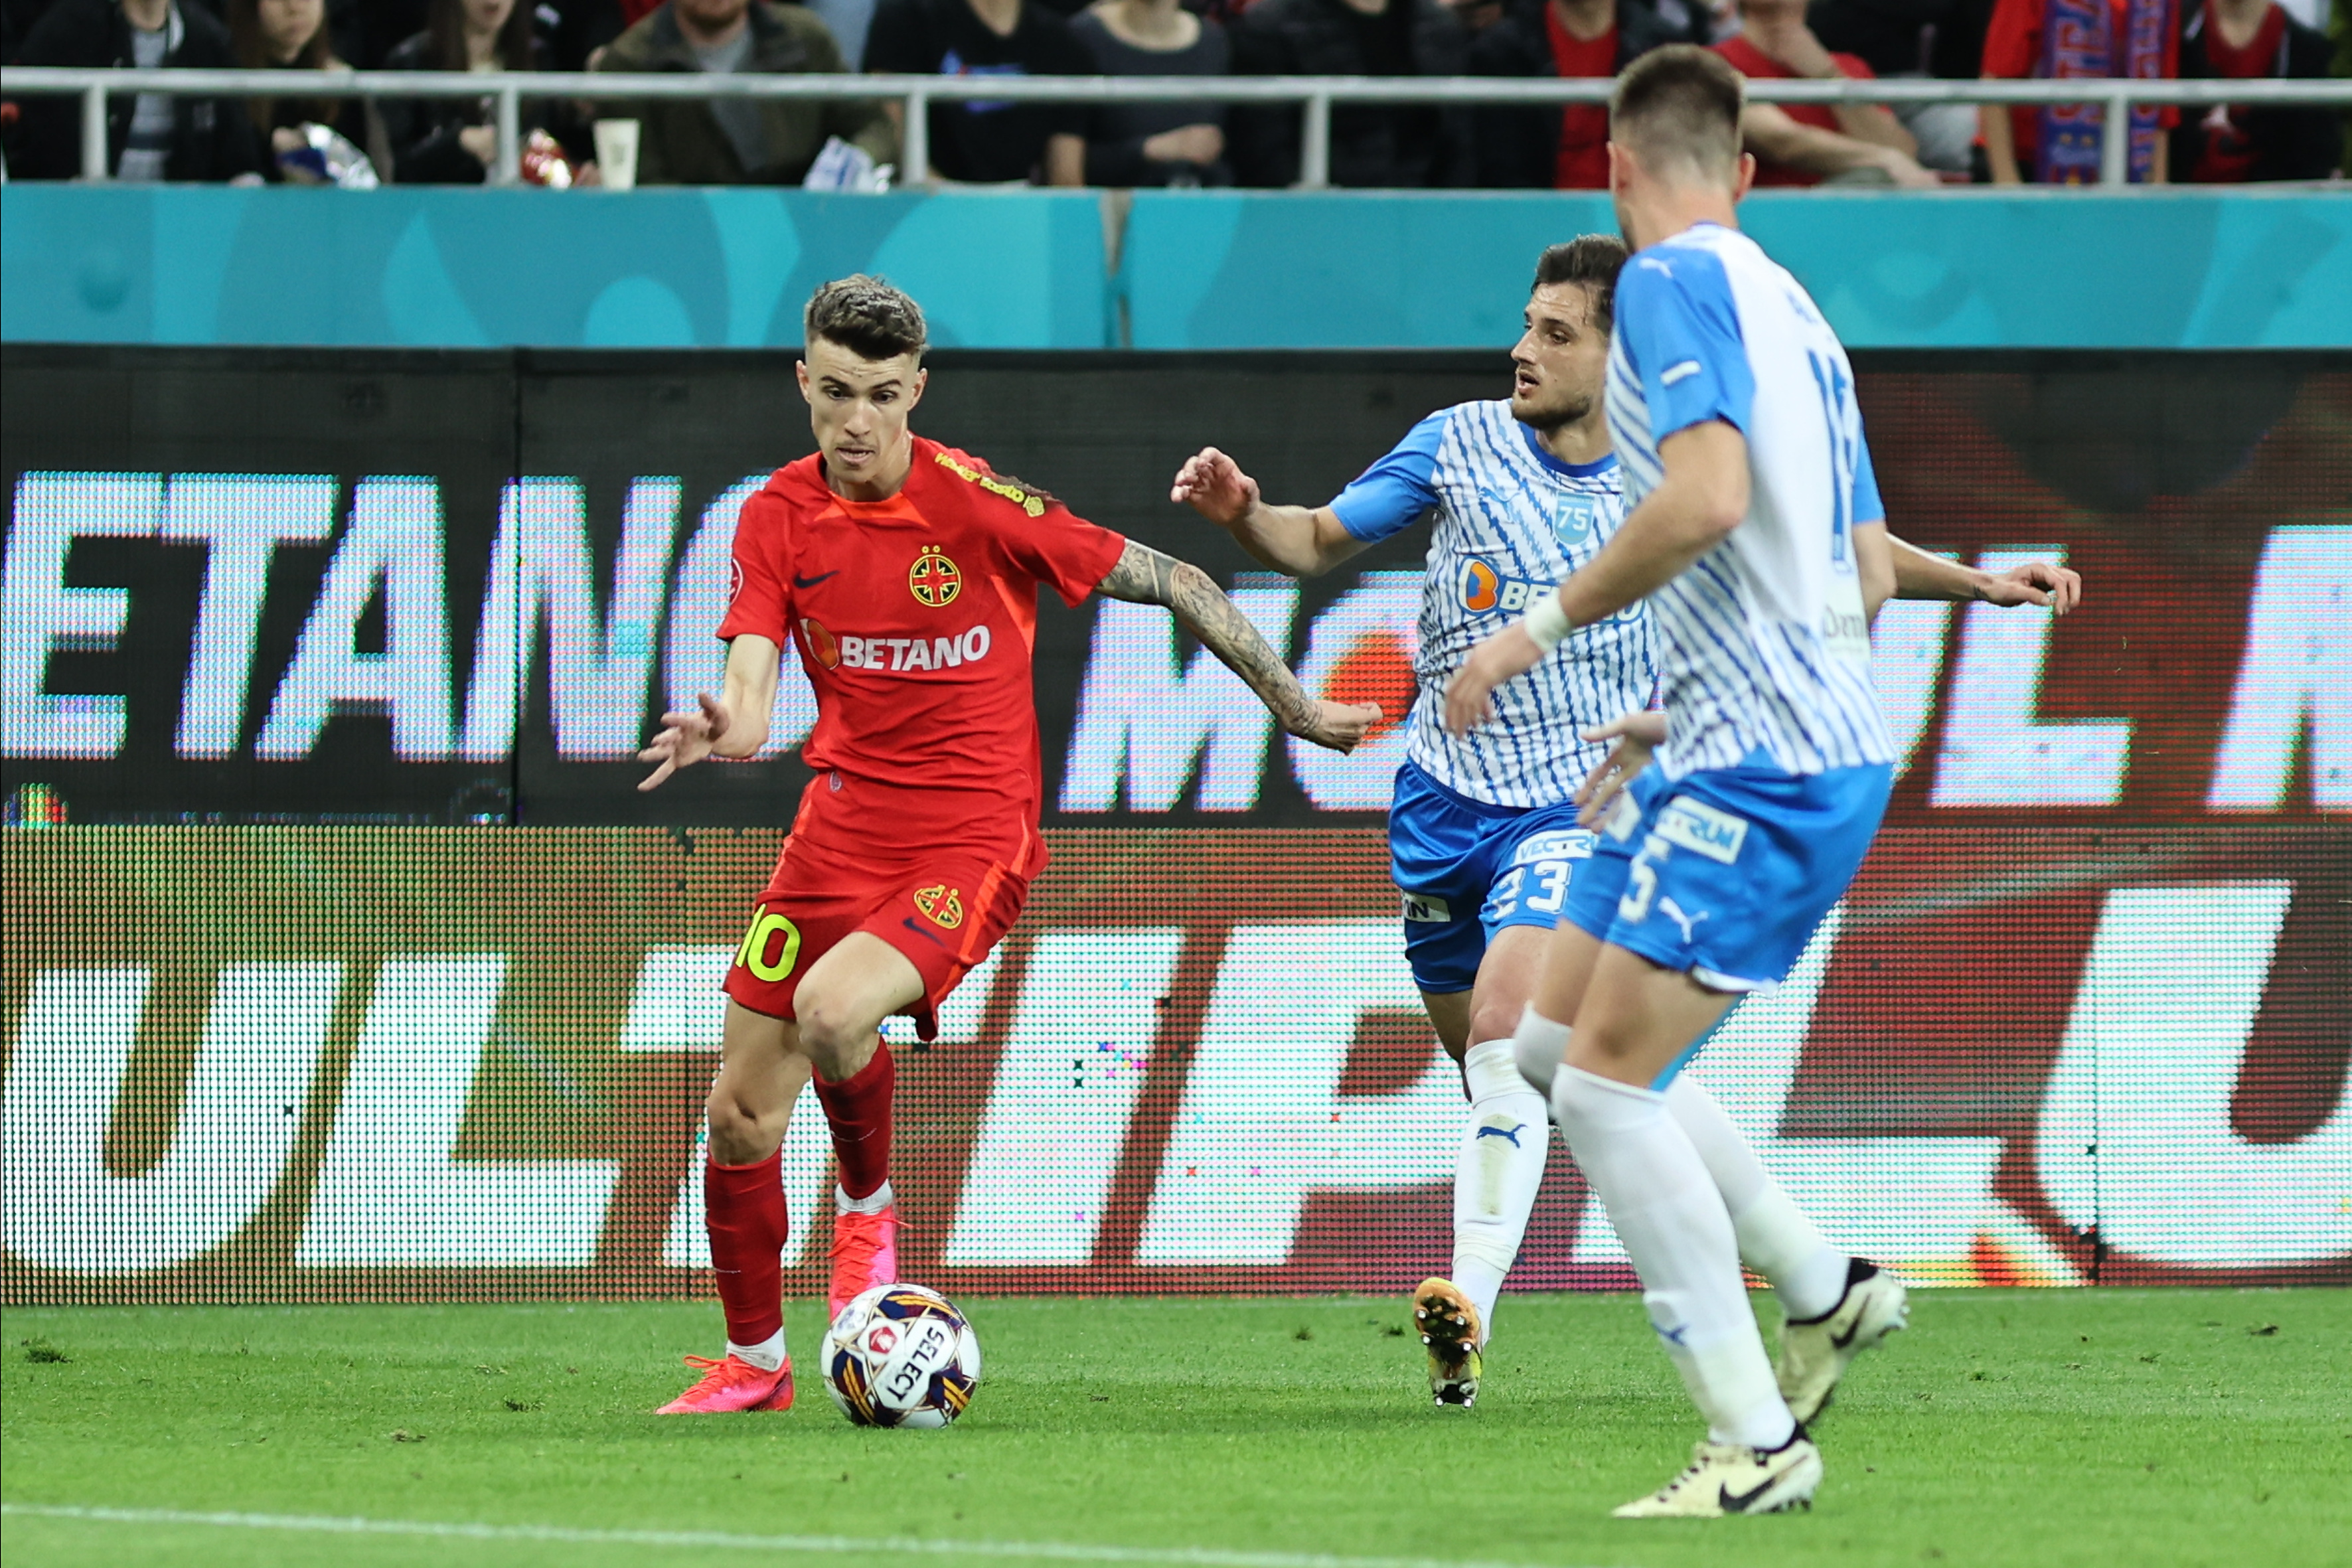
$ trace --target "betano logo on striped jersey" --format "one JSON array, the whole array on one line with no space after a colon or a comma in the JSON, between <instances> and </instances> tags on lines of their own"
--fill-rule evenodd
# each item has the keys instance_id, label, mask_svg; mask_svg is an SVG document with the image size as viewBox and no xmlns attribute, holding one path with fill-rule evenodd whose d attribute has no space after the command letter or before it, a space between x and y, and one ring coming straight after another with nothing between
<instances>
[{"instance_id":1,"label":"betano logo on striped jersey","mask_svg":"<svg viewBox=\"0 0 2352 1568\"><path fill-rule=\"evenodd\" d=\"M5 835L5 1298L11 1302L673 1293L704 1266L696 1128L719 1034L719 979L777 837L772 831L87 828ZM1940 1282L2352 1281L2352 1096L2342 1092L2352 1011L2342 972L2352 880L2337 828L2242 824L2138 831L2050 827L2022 871L2006 844L1960 828L1894 828L1780 992L1743 1003L1696 1068L1833 1239ZM1401 1288L1440 1264L1460 1110L1458 1080L1420 1022L1377 834L1340 829L1059 830L1028 919L950 998L932 1049L894 1028L901 1066L898 1176L908 1268L952 1289L1275 1289ZM1517 1279L1522 1286L1628 1286L1623 1254L1564 1156L1556 1156ZM822 1117L804 1102L783 1152L797 1289L821 1286L829 1156Z\"/></svg>"},{"instance_id":2,"label":"betano logo on striped jersey","mask_svg":"<svg viewBox=\"0 0 2352 1568\"><path fill-rule=\"evenodd\" d=\"M627 487L617 522L593 528L583 484L557 476L506 484L493 531L461 552L439 482L430 477L28 471L15 487L0 594L0 751L22 780L36 764L179 763L303 765L339 726L380 734L390 768L509 762L525 725L542 724L559 763L620 763L633 757L656 713L712 685L735 518L756 477L688 506L678 478L642 476ZM2297 522L2273 528L2258 552L2189 580L2158 541L2136 546L2098 530L1983 544L1965 552L1989 569L2073 555L2092 584L2075 616L1908 601L1887 605L1875 632L1875 677L1904 770L1923 781L1895 797L1895 820L1936 808L2092 808L2134 816L2352 808L2352 526ZM1097 602L1079 655L1038 658L1043 709L1071 719L1047 734L1049 805L1066 822L1104 813L1251 813L1285 767L1310 812L1383 807L1405 733L1390 726L1349 758L1290 742L1276 753L1271 720L1234 676L1180 637L1156 606ZM1236 580L1235 600L1319 693L1402 705L1412 692L1419 574L1374 569L1306 612L1297 584L1254 574ZM985 634L904 645L810 630L826 664L909 672L986 656ZM789 661L776 700L769 753L798 744L815 716L807 683ZM1532 585L1465 578L1459 590L1503 616ZM299 548L324 562L295 604L279 557ZM142 755L130 716L138 702L173 718ZM1156 542L1213 560L1230 548L1194 533ZM194 598L175 582L191 545L205 547ZM918 586L947 604L950 576L936 563ZM228 774L186 771L187 790ZM92 578L92 558L124 575Z\"/></svg>"}]
</instances>

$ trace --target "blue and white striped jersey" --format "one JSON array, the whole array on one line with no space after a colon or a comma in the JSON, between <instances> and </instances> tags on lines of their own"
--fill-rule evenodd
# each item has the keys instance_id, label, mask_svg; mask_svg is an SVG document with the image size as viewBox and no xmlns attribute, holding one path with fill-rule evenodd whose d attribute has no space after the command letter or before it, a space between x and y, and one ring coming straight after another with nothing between
<instances>
[{"instance_id":1,"label":"blue and white striped jersey","mask_svg":"<svg viewBox=\"0 0 2352 1568\"><path fill-rule=\"evenodd\" d=\"M1852 530L1885 518L1843 348L1801 286L1741 232L1705 223L1634 255L1619 279L1605 405L1633 503L1662 482L1661 441L1687 427L1720 418L1746 437L1752 494L1747 517L1728 538L1651 598L1662 645L1661 679L1670 735L1656 761L1666 777L1736 764L1759 750L1791 775L1891 761L1895 753L1872 688L1869 643Z\"/></svg>"},{"instance_id":2,"label":"blue and white striped jersey","mask_svg":"<svg viewBox=\"0 0 2352 1568\"><path fill-rule=\"evenodd\" d=\"M1533 431L1512 416L1507 401L1468 403L1433 413L1331 503L1349 532L1368 542L1389 537L1435 508L1418 626L1418 694L1408 721L1407 757L1445 788L1482 803L1518 809L1566 801L1606 750L1579 739L1578 731L1649 704L1655 689L1655 648L1651 619L1640 605L1577 634L1540 665L1493 693L1498 721L1458 740L1442 723L1444 691L1472 647L1524 611L1531 595L1549 590L1593 556L1622 521L1627 508L1616 459L1580 466L1565 464L1543 450Z\"/></svg>"}]
</instances>

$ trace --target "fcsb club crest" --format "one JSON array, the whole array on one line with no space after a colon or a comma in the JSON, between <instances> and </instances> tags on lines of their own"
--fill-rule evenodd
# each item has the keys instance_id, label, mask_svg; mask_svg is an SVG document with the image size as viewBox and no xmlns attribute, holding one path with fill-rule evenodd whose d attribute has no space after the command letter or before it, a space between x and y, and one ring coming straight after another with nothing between
<instances>
[{"instance_id":1,"label":"fcsb club crest","mask_svg":"<svg viewBox=\"0 0 2352 1568\"><path fill-rule=\"evenodd\" d=\"M944 929L955 929L962 923L964 911L959 889L939 884L917 889L913 895L913 902L923 916Z\"/></svg>"},{"instance_id":2,"label":"fcsb club crest","mask_svg":"<svg viewBox=\"0 0 2352 1568\"><path fill-rule=\"evenodd\" d=\"M924 547L909 569L908 581L910 591L919 603L929 607L942 607L953 602L960 594L961 585L961 572L955 563L935 545Z\"/></svg>"}]
</instances>

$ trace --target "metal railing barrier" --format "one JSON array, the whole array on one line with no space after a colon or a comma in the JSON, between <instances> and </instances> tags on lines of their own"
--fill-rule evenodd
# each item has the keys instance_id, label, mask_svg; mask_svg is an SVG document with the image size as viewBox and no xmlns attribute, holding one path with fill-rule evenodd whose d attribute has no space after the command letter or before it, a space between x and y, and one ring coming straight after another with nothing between
<instances>
[{"instance_id":1,"label":"metal railing barrier","mask_svg":"<svg viewBox=\"0 0 2352 1568\"><path fill-rule=\"evenodd\" d=\"M107 180L107 99L137 94L224 97L326 98L492 100L499 135L491 184L518 184L522 100L628 100L735 99L896 101L903 107L901 170L929 170L927 110L933 101L966 100L1089 104L1196 100L1303 106L1299 189L1329 188L1330 112L1335 104L1542 106L1607 103L1613 79L1203 77L1119 78L816 74L682 74L340 71L303 73L298 85L285 70L139 69L16 67L0 69L0 94L80 97L82 179ZM2120 122L2135 106L2352 107L2352 80L2074 79L2065 80L1759 79L1748 84L1752 100L1778 104L2097 105L2105 122ZM2128 137L2102 138L2101 185L2127 184Z\"/></svg>"}]
</instances>

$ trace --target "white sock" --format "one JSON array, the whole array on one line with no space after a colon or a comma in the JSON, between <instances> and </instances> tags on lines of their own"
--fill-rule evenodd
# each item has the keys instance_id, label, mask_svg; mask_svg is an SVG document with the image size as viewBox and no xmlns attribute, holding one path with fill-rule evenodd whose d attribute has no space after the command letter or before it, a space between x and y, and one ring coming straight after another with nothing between
<instances>
[{"instance_id":1,"label":"white sock","mask_svg":"<svg viewBox=\"0 0 2352 1568\"><path fill-rule=\"evenodd\" d=\"M835 1195L837 1214L878 1214L894 1204L895 1196L891 1184L887 1179L876 1191L862 1198L852 1199L837 1184Z\"/></svg>"},{"instance_id":2,"label":"white sock","mask_svg":"<svg viewBox=\"0 0 2352 1568\"><path fill-rule=\"evenodd\" d=\"M1549 1129L1543 1099L1522 1079L1513 1062L1513 1040L1496 1039L1472 1046L1464 1058L1464 1073L1471 1101L1454 1177L1453 1279L1476 1302L1484 1335L1489 1339L1501 1286L1516 1257L1542 1179L1549 1154Z\"/></svg>"},{"instance_id":3,"label":"white sock","mask_svg":"<svg viewBox=\"0 0 2352 1568\"><path fill-rule=\"evenodd\" d=\"M726 1345L727 1353L740 1358L762 1371L775 1372L782 1365L786 1355L784 1332L780 1329L775 1334L755 1345L742 1345L730 1340Z\"/></svg>"},{"instance_id":4,"label":"white sock","mask_svg":"<svg viewBox=\"0 0 2352 1568\"><path fill-rule=\"evenodd\" d=\"M1573 1067L1561 1068L1550 1100L1573 1154L1603 1205L1644 1286L1644 1307L1716 1441L1769 1449L1782 1446L1796 1425L1780 1394L1739 1273L1737 1245L1728 1214L1696 1150L1667 1109L1664 1094L1613 1081Z\"/></svg>"},{"instance_id":5,"label":"white sock","mask_svg":"<svg viewBox=\"0 0 2352 1568\"><path fill-rule=\"evenodd\" d=\"M1806 1215L1770 1177L1721 1106L1686 1073L1677 1077L1665 1093L1668 1110L1696 1148L1721 1195L1732 1220L1741 1261L1770 1282L1786 1313L1792 1319L1815 1319L1834 1310L1843 1296L1850 1262L1848 1255L1832 1247Z\"/></svg>"},{"instance_id":6,"label":"white sock","mask_svg":"<svg viewBox=\"0 0 2352 1568\"><path fill-rule=\"evenodd\" d=\"M1523 1080L1539 1095L1549 1098L1558 1068L1563 1060L1571 1032L1569 1025L1542 1016L1530 1003L1526 1005L1512 1043L1515 1063Z\"/></svg>"}]
</instances>

